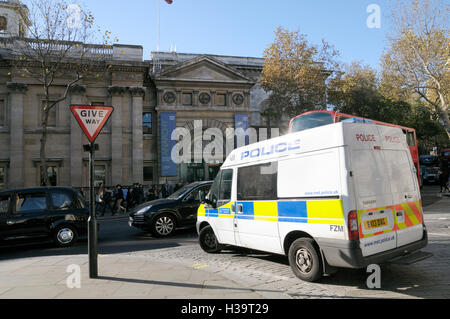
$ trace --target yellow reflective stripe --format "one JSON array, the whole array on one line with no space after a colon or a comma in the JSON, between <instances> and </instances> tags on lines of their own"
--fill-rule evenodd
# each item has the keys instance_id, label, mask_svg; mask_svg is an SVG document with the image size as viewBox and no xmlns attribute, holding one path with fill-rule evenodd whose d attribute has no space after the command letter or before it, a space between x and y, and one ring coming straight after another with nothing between
<instances>
[{"instance_id":1,"label":"yellow reflective stripe","mask_svg":"<svg viewBox=\"0 0 450 319\"><path fill-rule=\"evenodd\" d=\"M421 223L419 221L416 217L411 207L406 203L401 205L404 210L409 218L413 225L417 225Z\"/></svg>"},{"instance_id":2,"label":"yellow reflective stripe","mask_svg":"<svg viewBox=\"0 0 450 319\"><path fill-rule=\"evenodd\" d=\"M205 204L201 204L198 209L197 216L203 217L206 216L206 211L204 205Z\"/></svg>"},{"instance_id":3,"label":"yellow reflective stripe","mask_svg":"<svg viewBox=\"0 0 450 319\"><path fill-rule=\"evenodd\" d=\"M323 201L307 201L307 213L308 219L328 219L330 220L335 219L342 220L344 219L342 201L338 200L325 200Z\"/></svg>"},{"instance_id":4,"label":"yellow reflective stripe","mask_svg":"<svg viewBox=\"0 0 450 319\"><path fill-rule=\"evenodd\" d=\"M278 206L276 201L266 202L256 202L255 200L254 205L254 220L267 221L278 221Z\"/></svg>"}]
</instances>

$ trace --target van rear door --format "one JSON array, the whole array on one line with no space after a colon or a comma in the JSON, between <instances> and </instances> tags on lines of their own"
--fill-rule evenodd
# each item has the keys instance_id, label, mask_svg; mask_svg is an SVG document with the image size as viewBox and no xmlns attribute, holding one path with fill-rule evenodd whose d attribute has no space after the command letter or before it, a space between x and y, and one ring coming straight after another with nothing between
<instances>
[{"instance_id":1,"label":"van rear door","mask_svg":"<svg viewBox=\"0 0 450 319\"><path fill-rule=\"evenodd\" d=\"M391 180L391 187L393 199L396 223L397 235L397 248L413 242L421 240L423 236L423 220L421 200L417 178L414 170L414 166L409 151L403 150L384 150L383 152L389 176Z\"/></svg>"},{"instance_id":2,"label":"van rear door","mask_svg":"<svg viewBox=\"0 0 450 319\"><path fill-rule=\"evenodd\" d=\"M391 205L392 201L392 195L390 192L389 180L381 151L367 150L354 150L352 153L352 170L354 178L356 197L356 202L358 217L360 244L363 256L370 256L388 250L396 248L396 240L394 210Z\"/></svg>"},{"instance_id":3,"label":"van rear door","mask_svg":"<svg viewBox=\"0 0 450 319\"><path fill-rule=\"evenodd\" d=\"M360 124L347 124L344 131L346 143L349 147L349 154L352 176L351 180L353 184L358 219L360 246L363 256L368 256L396 248L396 239L394 210L392 205L393 201L388 174L381 148L382 142L376 125Z\"/></svg>"}]
</instances>

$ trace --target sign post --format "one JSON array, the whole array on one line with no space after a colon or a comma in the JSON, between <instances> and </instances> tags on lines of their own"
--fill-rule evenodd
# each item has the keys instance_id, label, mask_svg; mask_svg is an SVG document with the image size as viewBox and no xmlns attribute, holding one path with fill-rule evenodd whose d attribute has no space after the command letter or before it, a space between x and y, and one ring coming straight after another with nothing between
<instances>
[{"instance_id":1,"label":"sign post","mask_svg":"<svg viewBox=\"0 0 450 319\"><path fill-rule=\"evenodd\" d=\"M90 205L90 215L88 221L88 244L89 266L89 275L91 279L98 278L98 244L97 221L95 210L94 171L95 153L99 148L95 141L98 136L110 117L114 110L114 107L110 107L71 105L70 109L90 143L88 145L84 145L84 151L89 153Z\"/></svg>"}]
</instances>

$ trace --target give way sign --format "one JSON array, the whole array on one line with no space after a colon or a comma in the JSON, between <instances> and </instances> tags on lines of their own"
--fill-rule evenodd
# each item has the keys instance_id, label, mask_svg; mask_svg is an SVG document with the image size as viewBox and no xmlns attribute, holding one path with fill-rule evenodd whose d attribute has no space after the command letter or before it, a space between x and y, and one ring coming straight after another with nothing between
<instances>
[{"instance_id":1,"label":"give way sign","mask_svg":"<svg viewBox=\"0 0 450 319\"><path fill-rule=\"evenodd\" d=\"M85 134L90 142L93 143L103 128L114 111L114 107L104 106L94 106L72 105L70 109Z\"/></svg>"}]
</instances>

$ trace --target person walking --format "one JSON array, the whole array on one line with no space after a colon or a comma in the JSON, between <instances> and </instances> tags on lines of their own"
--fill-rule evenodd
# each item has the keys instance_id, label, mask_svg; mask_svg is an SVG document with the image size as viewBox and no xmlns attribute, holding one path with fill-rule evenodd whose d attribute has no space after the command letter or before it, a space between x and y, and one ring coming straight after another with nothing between
<instances>
[{"instance_id":1,"label":"person walking","mask_svg":"<svg viewBox=\"0 0 450 319\"><path fill-rule=\"evenodd\" d=\"M127 209L122 206L122 204L123 200L124 202L124 194L121 185L117 185L116 188L116 201L115 205L114 205L117 210L113 214L113 216L117 214L120 214L121 210L123 210L125 214L126 210Z\"/></svg>"},{"instance_id":2,"label":"person walking","mask_svg":"<svg viewBox=\"0 0 450 319\"><path fill-rule=\"evenodd\" d=\"M440 189L440 193L442 193L446 191L450 192L450 190L448 186L449 172L448 166L446 165L441 165L441 167L439 171L439 177Z\"/></svg>"},{"instance_id":3,"label":"person walking","mask_svg":"<svg viewBox=\"0 0 450 319\"><path fill-rule=\"evenodd\" d=\"M111 191L106 188L105 189L103 195L103 203L101 213L102 218L105 214L105 213L107 206L113 215L114 215L114 209L111 205L112 199L112 191Z\"/></svg>"},{"instance_id":4,"label":"person walking","mask_svg":"<svg viewBox=\"0 0 450 319\"><path fill-rule=\"evenodd\" d=\"M104 184L102 183L100 183L95 198L96 205L95 206L95 210L97 214L102 208L104 204L103 198L104 192Z\"/></svg>"}]
</instances>

